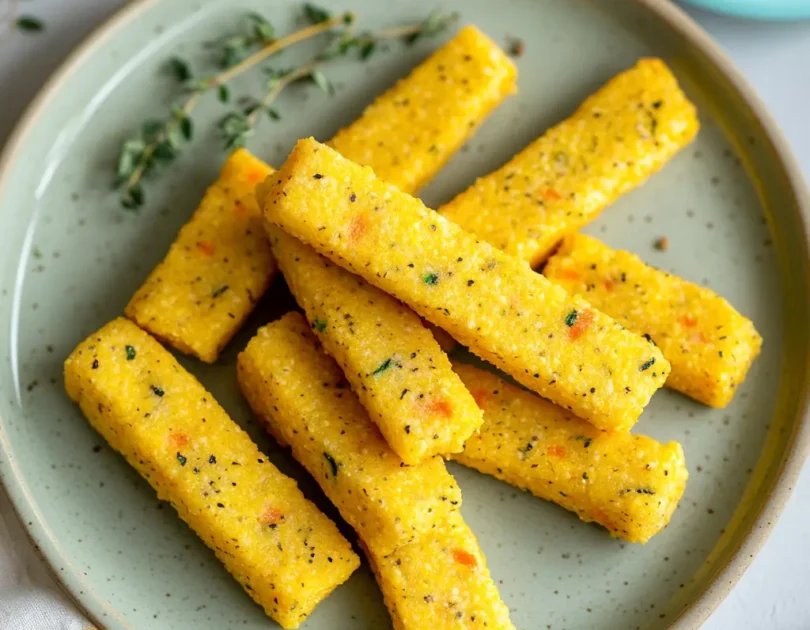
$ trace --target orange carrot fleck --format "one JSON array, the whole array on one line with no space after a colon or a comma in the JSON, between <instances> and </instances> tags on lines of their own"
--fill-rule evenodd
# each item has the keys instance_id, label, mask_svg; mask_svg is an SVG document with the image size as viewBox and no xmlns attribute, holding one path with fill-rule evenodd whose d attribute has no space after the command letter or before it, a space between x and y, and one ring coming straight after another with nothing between
<instances>
[{"instance_id":1,"label":"orange carrot fleck","mask_svg":"<svg viewBox=\"0 0 810 630\"><path fill-rule=\"evenodd\" d=\"M552 188L549 188L544 191L543 195L545 199L552 200L561 200L562 196L557 190Z\"/></svg>"},{"instance_id":2,"label":"orange carrot fleck","mask_svg":"<svg viewBox=\"0 0 810 630\"><path fill-rule=\"evenodd\" d=\"M686 314L680 318L680 322L685 326L689 328L695 327L698 322L697 318L690 314Z\"/></svg>"},{"instance_id":3,"label":"orange carrot fleck","mask_svg":"<svg viewBox=\"0 0 810 630\"><path fill-rule=\"evenodd\" d=\"M247 213L247 208L244 204L237 200L234 204L234 213L238 215L243 215Z\"/></svg>"},{"instance_id":4,"label":"orange carrot fleck","mask_svg":"<svg viewBox=\"0 0 810 630\"><path fill-rule=\"evenodd\" d=\"M465 550L458 548L454 548L452 551L453 559L457 562L463 565L470 567L478 567L478 562L476 556Z\"/></svg>"},{"instance_id":5,"label":"orange carrot fleck","mask_svg":"<svg viewBox=\"0 0 810 630\"><path fill-rule=\"evenodd\" d=\"M607 291L612 291L614 284L609 278L602 283Z\"/></svg>"},{"instance_id":6,"label":"orange carrot fleck","mask_svg":"<svg viewBox=\"0 0 810 630\"><path fill-rule=\"evenodd\" d=\"M266 177L266 173L258 170L254 170L256 171L251 171L247 174L247 178L248 182L253 183L257 183L263 181Z\"/></svg>"},{"instance_id":7,"label":"orange carrot fleck","mask_svg":"<svg viewBox=\"0 0 810 630\"><path fill-rule=\"evenodd\" d=\"M452 417L453 411L452 404L448 401L440 399L433 399L427 404L428 412L448 418Z\"/></svg>"},{"instance_id":8,"label":"orange carrot fleck","mask_svg":"<svg viewBox=\"0 0 810 630\"><path fill-rule=\"evenodd\" d=\"M560 274L563 279L574 281L578 281L582 279L582 275L578 271L571 269L565 269Z\"/></svg>"},{"instance_id":9,"label":"orange carrot fleck","mask_svg":"<svg viewBox=\"0 0 810 630\"><path fill-rule=\"evenodd\" d=\"M601 510L597 508L592 511L592 513L595 521L610 530L615 530L616 527L612 520L608 516L608 515Z\"/></svg>"},{"instance_id":10,"label":"orange carrot fleck","mask_svg":"<svg viewBox=\"0 0 810 630\"><path fill-rule=\"evenodd\" d=\"M188 435L184 433L180 432L170 433L170 439L172 443L176 448L180 448L185 446L189 443L190 439Z\"/></svg>"},{"instance_id":11,"label":"orange carrot fleck","mask_svg":"<svg viewBox=\"0 0 810 630\"><path fill-rule=\"evenodd\" d=\"M565 446L559 445L553 445L549 446L547 452L549 456L564 458L567 456L567 450Z\"/></svg>"},{"instance_id":12,"label":"orange carrot fleck","mask_svg":"<svg viewBox=\"0 0 810 630\"><path fill-rule=\"evenodd\" d=\"M197 243L198 249L203 253L208 256L213 256L215 252L216 248L212 243L205 241L201 241Z\"/></svg>"},{"instance_id":13,"label":"orange carrot fleck","mask_svg":"<svg viewBox=\"0 0 810 630\"><path fill-rule=\"evenodd\" d=\"M365 234L367 227L366 219L364 215L359 214L352 217L349 227L349 241L353 243L357 241Z\"/></svg>"},{"instance_id":14,"label":"orange carrot fleck","mask_svg":"<svg viewBox=\"0 0 810 630\"><path fill-rule=\"evenodd\" d=\"M277 524L282 521L284 517L283 513L279 510L273 507L269 507L262 516L261 519L262 524L268 525L272 525Z\"/></svg>"},{"instance_id":15,"label":"orange carrot fleck","mask_svg":"<svg viewBox=\"0 0 810 630\"><path fill-rule=\"evenodd\" d=\"M488 399L488 391L480 388L471 389L470 392L474 399L477 405L480 409L484 409Z\"/></svg>"},{"instance_id":16,"label":"orange carrot fleck","mask_svg":"<svg viewBox=\"0 0 810 630\"><path fill-rule=\"evenodd\" d=\"M592 311L583 311L578 314L577 318L573 325L569 329L569 337L573 340L579 339L587 330L592 322L593 322L594 316Z\"/></svg>"}]
</instances>

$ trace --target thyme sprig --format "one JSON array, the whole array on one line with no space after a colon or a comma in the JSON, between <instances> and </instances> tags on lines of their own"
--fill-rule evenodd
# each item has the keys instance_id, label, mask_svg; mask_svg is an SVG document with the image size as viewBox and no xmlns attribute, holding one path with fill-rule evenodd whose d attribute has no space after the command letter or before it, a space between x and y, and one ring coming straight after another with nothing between
<instances>
[{"instance_id":1,"label":"thyme sprig","mask_svg":"<svg viewBox=\"0 0 810 630\"><path fill-rule=\"evenodd\" d=\"M272 106L284 90L294 83L308 79L330 95L335 90L321 68L330 61L347 56L352 51L357 51L360 59L365 60L386 40L399 39L411 44L420 39L440 33L457 19L457 14L432 13L422 22L372 33L354 34L355 16L350 12L334 15L312 4L304 4L304 16L309 23L305 28L276 39L274 26L263 16L253 13L248 15L250 30L245 34L229 36L215 43L220 50L222 71L197 78L188 62L176 57L169 60L168 68L183 88L185 96L181 103L172 106L166 118L145 120L136 136L125 141L118 158L116 173L116 187L123 187L122 206L133 211L144 204L144 178L160 165L175 159L184 143L193 140L194 125L191 115L203 96L214 91L220 102L229 103L232 98L228 84L231 80L293 45L322 34L331 36L323 50L308 62L287 70L270 70L266 93L262 99L239 99L245 104L241 110L228 112L218 124L228 150L243 146L254 132L262 114L273 120L281 119L278 111Z\"/></svg>"}]
</instances>

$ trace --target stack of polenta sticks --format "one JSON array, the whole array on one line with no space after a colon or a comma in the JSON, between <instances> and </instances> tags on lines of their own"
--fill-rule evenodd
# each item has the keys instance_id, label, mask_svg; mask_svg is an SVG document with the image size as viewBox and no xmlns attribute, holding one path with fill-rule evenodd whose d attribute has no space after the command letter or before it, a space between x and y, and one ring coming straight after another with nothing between
<instances>
[{"instance_id":1,"label":"stack of polenta sticks","mask_svg":"<svg viewBox=\"0 0 810 630\"><path fill-rule=\"evenodd\" d=\"M262 327L238 358L238 375L243 394L277 441L288 446L357 533L382 590L396 628L513 628L478 544L459 512L461 493L441 458L449 457L553 501L631 542L645 542L669 523L688 478L681 447L628 433L654 392L665 383L713 406L727 404L759 350L760 340L750 322L709 291L650 268L631 255L575 233L612 201L657 170L698 132L695 111L662 61L643 60L592 95L572 117L550 130L507 164L434 213L412 196L437 173L496 105L515 89L516 69L500 49L474 27L467 27L327 144L302 139L278 172L242 150L234 153L171 249L126 307L127 319L117 319L80 344L65 364L66 389L95 427L170 502L269 616L286 628L297 627L323 598L352 574L360 560L333 523L303 496L293 480L279 472L203 388L154 338L207 362L215 361L280 269L302 310ZM521 389L488 372L451 362L421 318L447 332L532 391ZM545 262L545 278L530 267Z\"/></svg>"}]
</instances>

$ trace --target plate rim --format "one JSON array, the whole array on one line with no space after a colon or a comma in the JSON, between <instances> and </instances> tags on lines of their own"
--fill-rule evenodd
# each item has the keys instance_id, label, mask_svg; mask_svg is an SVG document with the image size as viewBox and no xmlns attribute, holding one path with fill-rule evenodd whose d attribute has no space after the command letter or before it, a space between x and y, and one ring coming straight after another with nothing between
<instances>
[{"instance_id":1,"label":"plate rim","mask_svg":"<svg viewBox=\"0 0 810 630\"><path fill-rule=\"evenodd\" d=\"M771 533L790 496L810 451L810 386L805 386L799 406L799 422L774 484L735 550L725 564L707 583L703 592L690 602L670 626L670 630L688 630L700 627L728 595L751 564ZM112 617L124 627L133 628L83 577L81 572L70 567L58 541L37 508L15 462L15 457L0 424L0 486L5 489L14 513L35 550L57 584L84 615L100 629L106 627L98 613ZM788 141L758 94L735 64L705 30L684 11L669 0L632 0L648 10L700 51L721 71L759 122L778 155L780 169L789 182L796 199L805 239L810 250L810 190ZM142 13L150 10L164 0L133 0L115 11L91 31L71 52L48 78L15 124L0 155L0 198L6 185L11 165L38 121L41 113L56 97L78 67L93 55L97 47L116 34Z\"/></svg>"}]
</instances>

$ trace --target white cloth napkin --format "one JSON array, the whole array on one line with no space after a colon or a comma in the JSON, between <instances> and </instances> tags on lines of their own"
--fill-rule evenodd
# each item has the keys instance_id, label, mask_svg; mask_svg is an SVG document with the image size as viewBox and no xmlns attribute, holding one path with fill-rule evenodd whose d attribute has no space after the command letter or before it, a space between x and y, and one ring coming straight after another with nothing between
<instances>
[{"instance_id":1,"label":"white cloth napkin","mask_svg":"<svg viewBox=\"0 0 810 630\"><path fill-rule=\"evenodd\" d=\"M75 607L61 591L49 574L27 538L2 489L0 489L0 630L92 630L90 624L76 611Z\"/></svg>"}]
</instances>

